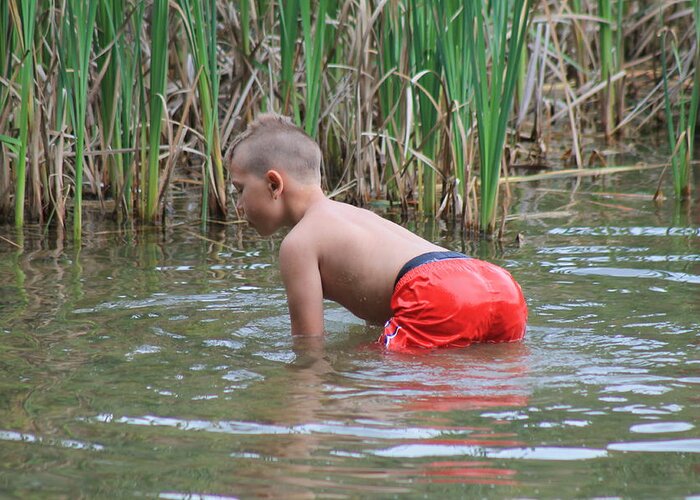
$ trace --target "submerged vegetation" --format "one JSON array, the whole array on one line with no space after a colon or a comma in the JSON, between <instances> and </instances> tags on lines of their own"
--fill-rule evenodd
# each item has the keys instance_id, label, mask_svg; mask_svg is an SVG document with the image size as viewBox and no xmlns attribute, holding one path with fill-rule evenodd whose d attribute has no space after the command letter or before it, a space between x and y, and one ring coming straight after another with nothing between
<instances>
[{"instance_id":1,"label":"submerged vegetation","mask_svg":"<svg viewBox=\"0 0 700 500\"><path fill-rule=\"evenodd\" d=\"M0 0L0 216L22 226L26 220L72 227L75 239L81 238L81 215L87 203L121 220L161 221L173 191L194 188L201 193L202 222L224 219L230 205L222 152L238 130L259 110L287 113L323 146L325 187L332 195L360 204L383 198L406 209L415 203L425 215L458 219L468 228L491 232L497 227L499 186L512 170L528 165L547 166L547 130L554 126L569 130L571 164L584 169L588 152L582 150L581 130L615 141L651 126L667 128L675 197L689 198L700 85L697 69L700 58L700 0L661 1L605 0L511 0L484 2L457 0L293 1L153 0Z\"/></svg>"}]
</instances>

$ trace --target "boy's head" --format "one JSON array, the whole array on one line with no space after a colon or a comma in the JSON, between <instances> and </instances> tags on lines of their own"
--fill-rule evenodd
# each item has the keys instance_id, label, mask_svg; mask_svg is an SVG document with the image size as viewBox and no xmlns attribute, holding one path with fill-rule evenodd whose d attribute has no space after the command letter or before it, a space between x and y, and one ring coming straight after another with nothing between
<instances>
[{"instance_id":1,"label":"boy's head","mask_svg":"<svg viewBox=\"0 0 700 500\"><path fill-rule=\"evenodd\" d=\"M231 146L227 154L226 163L230 169L235 162L236 167L262 178L272 169L288 175L297 181L304 184L320 184L320 173L321 153L318 144L300 128L295 125L289 118L272 113L267 113L259 116L252 122L248 126L244 132L238 136Z\"/></svg>"}]
</instances>

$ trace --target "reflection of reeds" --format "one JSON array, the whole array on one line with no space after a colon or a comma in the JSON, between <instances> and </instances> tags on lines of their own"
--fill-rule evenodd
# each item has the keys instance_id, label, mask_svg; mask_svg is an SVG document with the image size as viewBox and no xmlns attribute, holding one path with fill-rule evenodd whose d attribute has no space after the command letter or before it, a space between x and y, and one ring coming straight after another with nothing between
<instances>
[{"instance_id":1,"label":"reflection of reeds","mask_svg":"<svg viewBox=\"0 0 700 500\"><path fill-rule=\"evenodd\" d=\"M554 127L570 129L571 157L583 168L582 127L605 131L609 137L628 129L632 131L666 114L676 158L692 158L692 136L697 118L697 38L697 0L670 2L632 2L605 0L467 2L454 0L319 1L129 0L51 0L19 2L0 1L0 216L22 225L25 217L63 224L73 210L74 232L79 238L83 192L122 217L156 221L173 186L195 186L202 194L203 220L226 213L225 167L221 160L223 145L257 112L273 110L287 114L318 139L324 150L324 186L357 202L383 198L399 203L404 210L415 203L426 213L444 217L461 214L467 224L487 230L494 227L498 178L508 162L502 153L512 124L513 88L517 88L519 138L529 130L541 154L537 161L546 165L547 131ZM665 40L666 78L655 65ZM677 36L655 36L663 23ZM535 19L531 30L526 29L529 16Z\"/></svg>"}]
</instances>

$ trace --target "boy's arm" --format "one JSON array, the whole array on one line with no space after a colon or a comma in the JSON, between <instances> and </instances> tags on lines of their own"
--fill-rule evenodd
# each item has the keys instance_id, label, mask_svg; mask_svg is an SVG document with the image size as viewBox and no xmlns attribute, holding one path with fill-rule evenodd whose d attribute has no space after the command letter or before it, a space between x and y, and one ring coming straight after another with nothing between
<instances>
[{"instance_id":1,"label":"boy's arm","mask_svg":"<svg viewBox=\"0 0 700 500\"><path fill-rule=\"evenodd\" d=\"M291 323L292 334L297 335L301 334L318 336L323 335L324 329L323 302L323 288L316 253L307 242L303 242L298 238L287 237L282 243L279 254L280 268L286 291Z\"/></svg>"}]
</instances>

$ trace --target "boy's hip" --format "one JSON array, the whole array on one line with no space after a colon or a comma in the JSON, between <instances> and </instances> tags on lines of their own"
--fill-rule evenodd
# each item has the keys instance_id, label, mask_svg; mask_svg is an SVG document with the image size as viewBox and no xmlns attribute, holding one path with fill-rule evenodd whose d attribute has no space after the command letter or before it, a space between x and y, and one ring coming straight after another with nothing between
<instances>
[{"instance_id":1,"label":"boy's hip","mask_svg":"<svg viewBox=\"0 0 700 500\"><path fill-rule=\"evenodd\" d=\"M463 347L475 342L507 342L520 340L524 334L527 317L527 309L520 286L505 269L482 260L469 258L436 261L425 264L410 270L397 283L391 302L393 316L387 323L381 341L388 346L404 344L419 347L441 347L446 346Z\"/></svg>"}]
</instances>

